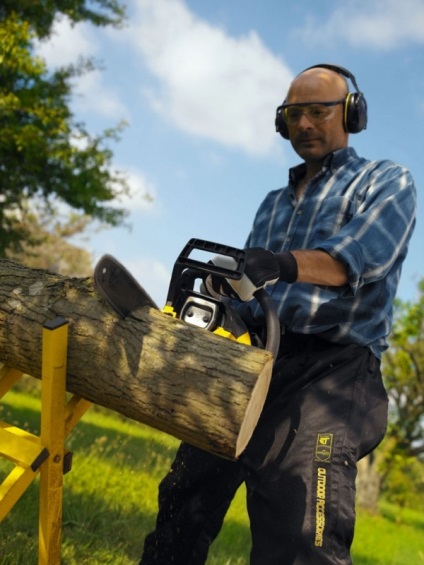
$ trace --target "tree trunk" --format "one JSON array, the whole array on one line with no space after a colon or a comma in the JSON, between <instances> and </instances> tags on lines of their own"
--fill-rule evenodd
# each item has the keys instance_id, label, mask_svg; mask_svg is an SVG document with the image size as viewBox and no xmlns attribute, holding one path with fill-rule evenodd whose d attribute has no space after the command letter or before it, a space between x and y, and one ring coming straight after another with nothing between
<instances>
[{"instance_id":1,"label":"tree trunk","mask_svg":"<svg viewBox=\"0 0 424 565\"><path fill-rule=\"evenodd\" d=\"M267 392L272 369L272 355L265 351L239 344L201 329L195 328L154 309L141 308L125 319L119 318L97 293L90 278L67 278L41 270L30 269L12 261L0 260L0 361L37 378L41 377L42 329L45 323L61 316L69 322L67 373L67 390L97 404L118 412L125 416L166 432L182 440L226 458L236 458L244 449L257 422Z\"/></svg>"},{"instance_id":2,"label":"tree trunk","mask_svg":"<svg viewBox=\"0 0 424 565\"><path fill-rule=\"evenodd\" d=\"M378 459L375 453L373 452L362 459L358 461L357 468L358 472L356 484L357 492L357 496L356 497L358 506L374 514L378 512L378 502L380 493L381 481L381 476L377 469L378 463Z\"/></svg>"}]
</instances>

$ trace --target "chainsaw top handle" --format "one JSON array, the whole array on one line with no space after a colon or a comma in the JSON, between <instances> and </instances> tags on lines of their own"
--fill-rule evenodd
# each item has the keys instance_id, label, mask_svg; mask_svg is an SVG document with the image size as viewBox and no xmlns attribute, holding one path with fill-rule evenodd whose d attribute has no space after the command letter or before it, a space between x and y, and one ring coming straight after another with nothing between
<instances>
[{"instance_id":1,"label":"chainsaw top handle","mask_svg":"<svg viewBox=\"0 0 424 565\"><path fill-rule=\"evenodd\" d=\"M245 262L245 250L232 247L227 245L216 243L194 238L192 238L186 245L177 259L175 266L180 269L191 268L200 272L237 280L241 278L244 272ZM236 268L228 268L216 265L210 262L205 262L194 259L190 256L194 250L197 250L215 255L222 255L228 257L232 257L236 262Z\"/></svg>"},{"instance_id":2,"label":"chainsaw top handle","mask_svg":"<svg viewBox=\"0 0 424 565\"><path fill-rule=\"evenodd\" d=\"M212 275L228 279L240 280L244 274L245 264L245 250L236 248L227 245L206 241L192 237L183 249L174 265L169 288L166 304L172 307L182 290L193 289L195 280L205 275ZM271 298L264 289L260 289L253 294L262 308L265 317L267 338L265 349L272 353L275 361L279 348L281 331L279 319ZM233 258L235 263L231 268L197 260L190 257L194 250Z\"/></svg>"}]
</instances>

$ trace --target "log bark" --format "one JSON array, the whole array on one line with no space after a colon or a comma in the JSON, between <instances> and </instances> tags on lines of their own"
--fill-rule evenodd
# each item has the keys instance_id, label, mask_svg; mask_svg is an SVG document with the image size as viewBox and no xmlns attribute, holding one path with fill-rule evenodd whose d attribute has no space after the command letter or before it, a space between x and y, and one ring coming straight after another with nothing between
<instances>
[{"instance_id":1,"label":"log bark","mask_svg":"<svg viewBox=\"0 0 424 565\"><path fill-rule=\"evenodd\" d=\"M69 324L67 375L67 390L97 404L172 435L179 439L226 458L236 459L244 449L258 420L268 388L272 369L272 355L266 351L234 342L201 329L192 327L159 311L144 307L122 320L95 290L92 278L68 278L42 270L31 269L3 258L0 262L0 361L37 378L41 378L41 356L43 325L61 315Z\"/></svg>"}]
</instances>

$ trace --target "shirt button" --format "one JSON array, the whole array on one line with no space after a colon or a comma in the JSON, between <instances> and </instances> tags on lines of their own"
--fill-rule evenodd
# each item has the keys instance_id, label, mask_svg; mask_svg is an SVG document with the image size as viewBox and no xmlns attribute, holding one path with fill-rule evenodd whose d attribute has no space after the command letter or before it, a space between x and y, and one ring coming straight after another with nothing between
<instances>
[{"instance_id":1,"label":"shirt button","mask_svg":"<svg viewBox=\"0 0 424 565\"><path fill-rule=\"evenodd\" d=\"M302 215L302 211L300 208L297 212L297 215Z\"/></svg>"}]
</instances>

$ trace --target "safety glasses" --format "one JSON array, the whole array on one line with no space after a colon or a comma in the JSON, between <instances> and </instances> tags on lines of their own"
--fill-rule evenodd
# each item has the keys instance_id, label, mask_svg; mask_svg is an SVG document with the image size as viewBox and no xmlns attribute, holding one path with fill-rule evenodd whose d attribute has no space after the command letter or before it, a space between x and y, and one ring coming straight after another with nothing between
<instances>
[{"instance_id":1,"label":"safety glasses","mask_svg":"<svg viewBox=\"0 0 424 565\"><path fill-rule=\"evenodd\" d=\"M320 102L311 102L300 104L283 104L281 107L284 119L287 124L291 126L296 125L300 120L304 113L310 121L315 124L321 123L329 120L334 116L335 110L335 106L345 102L345 98L336 101Z\"/></svg>"}]
</instances>

